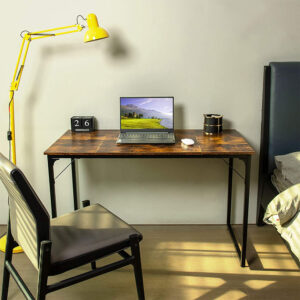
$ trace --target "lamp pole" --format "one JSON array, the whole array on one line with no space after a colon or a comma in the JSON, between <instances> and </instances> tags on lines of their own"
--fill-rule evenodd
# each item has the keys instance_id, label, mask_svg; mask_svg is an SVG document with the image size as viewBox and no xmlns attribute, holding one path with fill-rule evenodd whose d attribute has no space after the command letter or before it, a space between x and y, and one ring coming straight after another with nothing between
<instances>
[{"instance_id":1,"label":"lamp pole","mask_svg":"<svg viewBox=\"0 0 300 300\"><path fill-rule=\"evenodd\" d=\"M7 135L9 141L10 147L9 153L11 157L11 161L16 165L16 148L15 129L14 106L14 94L18 89L20 81L23 71L29 47L31 41L38 39L68 34L82 31L86 27L78 23L80 17L87 22L88 29L84 37L84 42L89 42L109 37L108 33L104 28L99 27L97 18L95 14L89 14L86 19L80 15L77 16L77 23L74 25L67 26L48 29L40 31L33 32L25 31L21 32L22 42L17 61L13 77L10 88L9 99L9 129ZM5 253L6 241L6 234L0 240L0 250ZM14 253L22 252L21 246L14 248Z\"/></svg>"},{"instance_id":2,"label":"lamp pole","mask_svg":"<svg viewBox=\"0 0 300 300\"><path fill-rule=\"evenodd\" d=\"M81 31L85 27L81 25L78 24L74 25L56 28L44 30L36 32L26 32L22 38L23 38L18 58L10 88L9 116L9 120L10 128L7 135L8 139L11 143L11 147L10 151L11 157L11 161L16 165L16 146L15 137L14 102L14 95L18 88L25 64L30 43L32 40L72 33ZM61 31L57 33L49 33L55 31ZM74 30L67 30L72 28ZM22 59L22 63L20 63ZM62 31L61 30L66 30Z\"/></svg>"}]
</instances>

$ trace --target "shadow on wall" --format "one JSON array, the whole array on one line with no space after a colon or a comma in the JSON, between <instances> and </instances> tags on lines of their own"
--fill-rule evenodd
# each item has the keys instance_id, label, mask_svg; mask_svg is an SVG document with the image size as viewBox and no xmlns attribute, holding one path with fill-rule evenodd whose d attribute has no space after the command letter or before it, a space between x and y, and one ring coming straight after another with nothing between
<instances>
[{"instance_id":1,"label":"shadow on wall","mask_svg":"<svg viewBox=\"0 0 300 300\"><path fill-rule=\"evenodd\" d=\"M232 123L229 119L223 118L223 129L232 129Z\"/></svg>"},{"instance_id":2,"label":"shadow on wall","mask_svg":"<svg viewBox=\"0 0 300 300\"><path fill-rule=\"evenodd\" d=\"M149 222L166 223L206 222L211 223L212 218L216 218L217 222L226 222L226 213L227 170L226 165L219 159L161 159L88 159L80 160L79 165L80 199L89 199L94 203L99 202L112 209L117 208L116 212L122 207L120 216L131 218L137 222L145 223ZM181 212L185 212L190 217L187 221ZM146 210L145 218L139 219ZM134 215L131 209L134 208Z\"/></svg>"},{"instance_id":3,"label":"shadow on wall","mask_svg":"<svg viewBox=\"0 0 300 300\"><path fill-rule=\"evenodd\" d=\"M174 104L174 128L177 129L183 129L185 128L184 115L184 106L180 104Z\"/></svg>"},{"instance_id":4,"label":"shadow on wall","mask_svg":"<svg viewBox=\"0 0 300 300\"><path fill-rule=\"evenodd\" d=\"M41 48L40 55L37 62L35 61L38 67L36 71L31 89L28 96L25 100L26 103L22 118L26 121L26 132L22 132L26 135L26 138L23 146L27 154L27 158L26 160L34 170L35 159L33 150L35 145L34 135L27 133L33 132L36 126L35 117L39 113L35 111L36 104L39 97L40 93L43 88L43 83L42 79L47 71L46 63L52 58L54 59L59 56L77 53L82 53L87 54L87 49L79 44L75 43L63 45L54 43L53 46L48 46ZM101 43L90 43L89 46L95 53L102 51L101 55L105 54L114 60L127 60L130 56L131 50L127 43L124 40L119 30L113 29L115 30L109 30L110 36L107 42L108 46L104 49ZM17 135L19 131L17 127L16 131ZM56 105L54 102L50 105ZM40 45L35 45L33 46L37 47ZM32 178L34 181L34 174ZM29 56L30 54L30 48L29 50Z\"/></svg>"},{"instance_id":5,"label":"shadow on wall","mask_svg":"<svg viewBox=\"0 0 300 300\"><path fill-rule=\"evenodd\" d=\"M107 54L111 59L116 60L119 62L121 60L127 60L132 57L132 49L129 45L129 44L124 38L124 34L122 34L120 30L116 29L111 29L109 30L110 34L109 41L106 48L105 54Z\"/></svg>"}]
</instances>

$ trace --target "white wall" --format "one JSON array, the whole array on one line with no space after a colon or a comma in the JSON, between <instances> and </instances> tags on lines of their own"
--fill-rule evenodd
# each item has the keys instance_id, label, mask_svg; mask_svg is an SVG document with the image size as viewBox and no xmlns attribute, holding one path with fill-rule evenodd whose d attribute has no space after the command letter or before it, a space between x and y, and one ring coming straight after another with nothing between
<instances>
[{"instance_id":1,"label":"white wall","mask_svg":"<svg viewBox=\"0 0 300 300\"><path fill-rule=\"evenodd\" d=\"M17 164L27 175L46 207L50 209L47 162L43 152L70 127L70 117L74 115L93 115L98 119L101 129L119 129L119 96L147 96L174 95L176 103L175 128L195 129L203 126L203 113L222 113L226 120L226 128L236 128L255 149L259 152L263 66L271 61L287 61L300 60L300 40L299 36L300 4L299 0L148 0L39 1L35 0L14 2L5 1L2 5L1 32L0 107L1 111L0 128L0 151L7 155L8 102L9 88L21 41L19 34L24 28L33 31L65 25L74 24L77 15L94 12L111 34L111 38L87 45L82 43L83 33L32 41L19 90L15 95L17 147ZM130 223L225 223L227 174L226 165L220 160L135 160L118 159L114 160L79 160L80 198L101 202ZM57 181L58 214L70 211L72 207L71 179L69 169ZM257 185L257 155L253 158L250 211L249 220L255 222ZM2 185L0 191L0 225L7 222L7 196ZM242 202L240 198L235 205L235 222L241 223ZM236 177L235 196L242 197L242 180ZM67 164L66 160L55 164L56 174ZM236 167L242 171L242 165L240 161Z\"/></svg>"}]
</instances>

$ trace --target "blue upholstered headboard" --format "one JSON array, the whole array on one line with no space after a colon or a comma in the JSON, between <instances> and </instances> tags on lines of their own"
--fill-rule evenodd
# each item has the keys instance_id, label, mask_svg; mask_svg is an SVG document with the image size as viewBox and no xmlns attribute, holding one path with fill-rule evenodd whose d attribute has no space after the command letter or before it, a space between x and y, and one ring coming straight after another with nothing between
<instances>
[{"instance_id":1,"label":"blue upholstered headboard","mask_svg":"<svg viewBox=\"0 0 300 300\"><path fill-rule=\"evenodd\" d=\"M261 141L259 167L258 191L257 208L257 225L263 224L262 220L264 212L269 202L276 196L277 192L271 182L271 175L275 167L275 163L274 156L286 154L300 150L300 62L274 62L265 67L264 72L264 84L262 114Z\"/></svg>"},{"instance_id":2,"label":"blue upholstered headboard","mask_svg":"<svg viewBox=\"0 0 300 300\"><path fill-rule=\"evenodd\" d=\"M265 129L269 131L267 143L268 143L268 155L267 170L268 174L272 173L275 167L274 156L279 155L286 154L291 152L300 151L300 62L275 62L270 64L270 78L269 119Z\"/></svg>"}]
</instances>

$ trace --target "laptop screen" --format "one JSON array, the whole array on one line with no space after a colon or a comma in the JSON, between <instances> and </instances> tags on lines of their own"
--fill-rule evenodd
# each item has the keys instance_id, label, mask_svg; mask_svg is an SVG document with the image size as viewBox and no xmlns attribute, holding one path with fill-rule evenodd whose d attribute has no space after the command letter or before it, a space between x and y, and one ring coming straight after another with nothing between
<instances>
[{"instance_id":1,"label":"laptop screen","mask_svg":"<svg viewBox=\"0 0 300 300\"><path fill-rule=\"evenodd\" d=\"M169 131L173 131L174 125L174 97L121 97L120 100L120 125L121 130L140 130Z\"/></svg>"}]
</instances>

